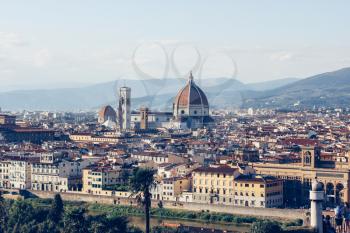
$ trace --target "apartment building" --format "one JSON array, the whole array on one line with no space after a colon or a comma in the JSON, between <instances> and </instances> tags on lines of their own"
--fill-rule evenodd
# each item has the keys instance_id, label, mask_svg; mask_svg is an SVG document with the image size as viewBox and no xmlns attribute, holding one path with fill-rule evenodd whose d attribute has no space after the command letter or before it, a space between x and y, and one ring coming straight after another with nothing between
<instances>
[{"instance_id":1,"label":"apartment building","mask_svg":"<svg viewBox=\"0 0 350 233\"><path fill-rule=\"evenodd\" d=\"M70 190L81 190L82 186L82 169L94 163L94 159L74 159L66 157L62 157L61 155L52 153L41 153L40 156L40 161L32 164L31 169L31 187L33 190L46 191L62 192Z\"/></svg>"},{"instance_id":2,"label":"apartment building","mask_svg":"<svg viewBox=\"0 0 350 233\"><path fill-rule=\"evenodd\" d=\"M83 169L83 192L93 194L101 194L102 190L104 190L108 189L113 186L118 184L122 184L124 182L122 176L122 170L119 166L107 165L93 165Z\"/></svg>"},{"instance_id":3,"label":"apartment building","mask_svg":"<svg viewBox=\"0 0 350 233\"><path fill-rule=\"evenodd\" d=\"M182 192L190 190L191 186L191 179L187 177L173 177L169 178L166 178L161 181L162 190L162 194L161 198L162 200L173 201L179 201L179 198L182 193Z\"/></svg>"},{"instance_id":4,"label":"apartment building","mask_svg":"<svg viewBox=\"0 0 350 233\"><path fill-rule=\"evenodd\" d=\"M4 156L0 162L0 183L2 188L15 189L29 189L31 186L31 165L39 161L39 157L20 155L7 155L9 156Z\"/></svg>"},{"instance_id":5,"label":"apartment building","mask_svg":"<svg viewBox=\"0 0 350 233\"><path fill-rule=\"evenodd\" d=\"M234 205L240 206L251 207L257 207L266 208L279 207L283 206L283 181L271 176L239 175L234 181Z\"/></svg>"},{"instance_id":6,"label":"apartment building","mask_svg":"<svg viewBox=\"0 0 350 233\"><path fill-rule=\"evenodd\" d=\"M193 185L193 202L202 203L219 204L230 205L234 205L234 184L233 186L234 179L240 175L239 169L226 166L214 166L210 167L202 167L195 169L192 173Z\"/></svg>"}]
</instances>

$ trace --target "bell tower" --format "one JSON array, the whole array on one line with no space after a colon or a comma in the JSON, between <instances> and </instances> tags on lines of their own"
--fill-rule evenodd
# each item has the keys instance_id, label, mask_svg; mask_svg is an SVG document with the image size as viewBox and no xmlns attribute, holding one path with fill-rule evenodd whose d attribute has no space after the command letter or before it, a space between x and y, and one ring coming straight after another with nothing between
<instances>
[{"instance_id":1,"label":"bell tower","mask_svg":"<svg viewBox=\"0 0 350 233\"><path fill-rule=\"evenodd\" d=\"M302 166L305 167L316 168L318 165L319 160L320 162L320 148L317 146L312 147L310 146L302 146L301 149Z\"/></svg>"}]
</instances>

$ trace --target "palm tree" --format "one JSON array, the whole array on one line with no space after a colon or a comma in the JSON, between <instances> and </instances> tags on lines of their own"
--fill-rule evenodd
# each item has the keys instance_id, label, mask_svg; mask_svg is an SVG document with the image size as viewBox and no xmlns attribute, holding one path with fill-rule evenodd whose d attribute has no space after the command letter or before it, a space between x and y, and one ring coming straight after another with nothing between
<instances>
[{"instance_id":1,"label":"palm tree","mask_svg":"<svg viewBox=\"0 0 350 233\"><path fill-rule=\"evenodd\" d=\"M150 215L151 199L151 195L150 190L154 184L154 177L155 171L150 169L143 169L139 168L134 170L133 175L131 179L131 186L133 193L137 194L137 198L139 201L144 207L145 213L146 229L146 233L150 233Z\"/></svg>"}]
</instances>

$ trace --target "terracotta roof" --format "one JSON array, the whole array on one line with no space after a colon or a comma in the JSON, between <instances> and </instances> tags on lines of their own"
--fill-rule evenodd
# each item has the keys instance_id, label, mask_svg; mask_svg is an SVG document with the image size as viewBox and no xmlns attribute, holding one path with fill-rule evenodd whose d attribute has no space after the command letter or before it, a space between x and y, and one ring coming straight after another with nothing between
<instances>
[{"instance_id":1,"label":"terracotta roof","mask_svg":"<svg viewBox=\"0 0 350 233\"><path fill-rule=\"evenodd\" d=\"M229 167L230 166L221 166L217 167L200 167L192 171L195 172L200 172L217 173L234 173L237 169Z\"/></svg>"},{"instance_id":2,"label":"terracotta roof","mask_svg":"<svg viewBox=\"0 0 350 233\"><path fill-rule=\"evenodd\" d=\"M243 181L248 182L263 183L272 181L276 181L279 180L275 177L269 176L257 176L259 177L246 175L241 175L236 178L235 177L235 181Z\"/></svg>"},{"instance_id":3,"label":"terracotta roof","mask_svg":"<svg viewBox=\"0 0 350 233\"><path fill-rule=\"evenodd\" d=\"M196 85L192 79L193 78L190 78L185 87L180 90L175 99L174 104L178 106L185 106L185 107L189 105L203 105L208 106L208 101L206 96L202 90Z\"/></svg>"},{"instance_id":4,"label":"terracotta roof","mask_svg":"<svg viewBox=\"0 0 350 233\"><path fill-rule=\"evenodd\" d=\"M296 145L309 146L313 146L319 144L319 141L314 139L309 139L293 138L290 138L282 140L282 144L285 145Z\"/></svg>"}]
</instances>

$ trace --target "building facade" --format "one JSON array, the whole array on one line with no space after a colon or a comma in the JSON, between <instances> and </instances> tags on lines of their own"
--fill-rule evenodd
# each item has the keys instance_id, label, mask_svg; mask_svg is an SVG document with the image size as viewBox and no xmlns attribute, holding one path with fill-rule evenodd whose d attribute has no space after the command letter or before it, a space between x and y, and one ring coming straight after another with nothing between
<instances>
[{"instance_id":1,"label":"building facade","mask_svg":"<svg viewBox=\"0 0 350 233\"><path fill-rule=\"evenodd\" d=\"M349 162L337 161L321 161L319 148L315 147L302 147L301 156L301 162L299 163L276 164L270 163L252 163L251 165L257 174L269 175L274 176L284 181L284 202L287 207L297 207L304 206L309 204L309 191L311 187L312 180L317 177L318 181L323 185L326 196L325 205L332 207L341 202L349 202L349 189L350 181Z\"/></svg>"},{"instance_id":2,"label":"building facade","mask_svg":"<svg viewBox=\"0 0 350 233\"><path fill-rule=\"evenodd\" d=\"M67 158L63 158L60 156L56 156L52 153L45 153L40 155L40 161L32 164L31 169L31 189L41 191L65 192L69 190L81 190L82 186L82 169L93 162L89 160L77 159L75 160Z\"/></svg>"},{"instance_id":3,"label":"building facade","mask_svg":"<svg viewBox=\"0 0 350 233\"><path fill-rule=\"evenodd\" d=\"M121 184L124 182L121 175L123 170L119 167L114 167L109 165L107 166L100 166L92 165L94 166L90 166L83 169L83 192L91 194L100 194L105 190L111 189L114 185Z\"/></svg>"},{"instance_id":4,"label":"building facade","mask_svg":"<svg viewBox=\"0 0 350 233\"><path fill-rule=\"evenodd\" d=\"M192 183L193 191L193 202L215 204L234 205L234 187L233 183L236 176L237 178L240 174L238 169L225 166L220 166L216 167L201 167L196 169L192 172L192 176L193 184Z\"/></svg>"},{"instance_id":5,"label":"building facade","mask_svg":"<svg viewBox=\"0 0 350 233\"><path fill-rule=\"evenodd\" d=\"M283 181L270 176L261 176L241 175L234 180L235 199L233 203L237 206L254 207L266 208L281 207L283 206Z\"/></svg>"},{"instance_id":6,"label":"building facade","mask_svg":"<svg viewBox=\"0 0 350 233\"><path fill-rule=\"evenodd\" d=\"M23 156L20 155L16 156L4 156L0 162L0 184L2 188L13 189L31 189L31 168L32 164L39 161L39 157L35 157Z\"/></svg>"}]
</instances>

